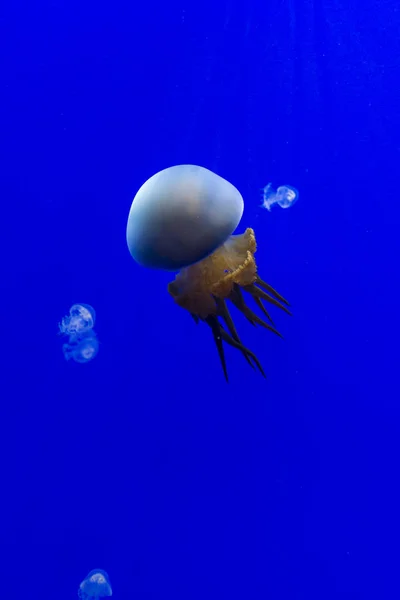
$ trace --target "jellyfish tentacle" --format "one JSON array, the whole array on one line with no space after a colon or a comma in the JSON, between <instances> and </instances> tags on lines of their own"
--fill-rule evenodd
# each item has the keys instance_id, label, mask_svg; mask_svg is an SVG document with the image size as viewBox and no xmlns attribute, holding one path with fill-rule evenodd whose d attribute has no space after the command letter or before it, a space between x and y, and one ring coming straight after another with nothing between
<instances>
[{"instance_id":1,"label":"jellyfish tentacle","mask_svg":"<svg viewBox=\"0 0 400 600\"><path fill-rule=\"evenodd\" d=\"M225 322L229 330L231 337L241 345L241 341L225 301L217 297L214 297L217 307L218 312ZM250 359L246 353L242 351L245 358L252 368L254 367Z\"/></svg>"},{"instance_id":2,"label":"jellyfish tentacle","mask_svg":"<svg viewBox=\"0 0 400 600\"><path fill-rule=\"evenodd\" d=\"M256 324L255 322L245 310L242 310L242 306L245 306L245 302L242 294L241 289L238 284L234 284L231 294L229 295L229 299L236 308L238 308L246 318L251 324L251 325L255 326Z\"/></svg>"},{"instance_id":3,"label":"jellyfish tentacle","mask_svg":"<svg viewBox=\"0 0 400 600\"><path fill-rule=\"evenodd\" d=\"M289 302L271 286L271 285L264 281L257 275L256 278L255 283L266 290L278 300L287 306L290 306Z\"/></svg>"},{"instance_id":4,"label":"jellyfish tentacle","mask_svg":"<svg viewBox=\"0 0 400 600\"><path fill-rule=\"evenodd\" d=\"M247 354L254 362L263 376L266 377L265 373L259 361L254 353L247 348L241 344L237 342L222 328L220 331L221 338L227 343L233 347L238 349Z\"/></svg>"},{"instance_id":5,"label":"jellyfish tentacle","mask_svg":"<svg viewBox=\"0 0 400 600\"><path fill-rule=\"evenodd\" d=\"M283 337L276 329L267 323L263 320L247 306L243 298L241 293L237 293L230 298L233 303L246 317L252 324L258 324L262 326L280 337Z\"/></svg>"},{"instance_id":6,"label":"jellyfish tentacle","mask_svg":"<svg viewBox=\"0 0 400 600\"><path fill-rule=\"evenodd\" d=\"M229 381L228 376L225 357L224 350L222 342L221 327L216 316L214 315L210 315L205 318L205 322L209 325L212 331L215 343L216 344L220 360L224 375L227 382Z\"/></svg>"},{"instance_id":7,"label":"jellyfish tentacle","mask_svg":"<svg viewBox=\"0 0 400 600\"><path fill-rule=\"evenodd\" d=\"M279 308L291 316L292 314L288 308L273 297L266 293L265 291L253 284L249 286L244 287L245 290L254 297L258 297L262 299Z\"/></svg>"},{"instance_id":8,"label":"jellyfish tentacle","mask_svg":"<svg viewBox=\"0 0 400 600\"><path fill-rule=\"evenodd\" d=\"M265 315L269 320L272 325L276 325L275 324L269 313L266 309L262 301L259 297L255 296L252 297L259 308Z\"/></svg>"}]
</instances>

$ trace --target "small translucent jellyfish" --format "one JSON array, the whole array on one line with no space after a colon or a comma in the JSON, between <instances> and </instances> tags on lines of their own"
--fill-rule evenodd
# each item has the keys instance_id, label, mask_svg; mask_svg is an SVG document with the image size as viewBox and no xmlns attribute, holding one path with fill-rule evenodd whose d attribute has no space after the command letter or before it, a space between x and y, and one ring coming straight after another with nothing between
<instances>
[{"instance_id":1,"label":"small translucent jellyfish","mask_svg":"<svg viewBox=\"0 0 400 600\"><path fill-rule=\"evenodd\" d=\"M101 598L112 596L112 590L108 574L103 569L95 569L90 571L86 577L79 586L78 595L82 600L97 600Z\"/></svg>"},{"instance_id":2,"label":"small translucent jellyfish","mask_svg":"<svg viewBox=\"0 0 400 600\"><path fill-rule=\"evenodd\" d=\"M89 304L75 304L71 307L69 316L64 317L59 325L60 333L74 338L78 339L92 329L95 323L95 311Z\"/></svg>"},{"instance_id":3,"label":"small translucent jellyfish","mask_svg":"<svg viewBox=\"0 0 400 600\"><path fill-rule=\"evenodd\" d=\"M95 311L89 304L74 304L69 311L69 315L64 317L59 325L59 331L60 335L68 337L68 343L63 344L62 350L67 361L71 359L79 363L85 363L91 361L97 354L99 347L99 343L93 328L95 321Z\"/></svg>"},{"instance_id":4,"label":"small translucent jellyfish","mask_svg":"<svg viewBox=\"0 0 400 600\"><path fill-rule=\"evenodd\" d=\"M297 189L288 185L279 186L275 192L270 182L263 190L263 198L262 207L263 207L270 211L272 206L276 204L283 208L288 208L296 203L299 197L299 193Z\"/></svg>"},{"instance_id":5,"label":"small translucent jellyfish","mask_svg":"<svg viewBox=\"0 0 400 600\"><path fill-rule=\"evenodd\" d=\"M68 360L72 359L76 362L81 363L85 363L91 361L97 354L99 347L99 343L94 332L92 332L85 337L77 339L70 339L69 343L63 344L63 351L65 359Z\"/></svg>"}]
</instances>

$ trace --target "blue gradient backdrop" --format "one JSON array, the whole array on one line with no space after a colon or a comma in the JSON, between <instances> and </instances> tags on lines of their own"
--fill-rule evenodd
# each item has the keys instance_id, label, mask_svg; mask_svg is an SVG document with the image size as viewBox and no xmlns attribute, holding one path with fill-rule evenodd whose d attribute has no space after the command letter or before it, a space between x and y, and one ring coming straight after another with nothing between
<instances>
[{"instance_id":1,"label":"blue gradient backdrop","mask_svg":"<svg viewBox=\"0 0 400 600\"><path fill-rule=\"evenodd\" d=\"M400 14L395 2L309 0L140 3L84 3L55 1L32 3L15 2L1 9L0 170L1 233L0 468L0 545L3 597L9 599L75 599L79 582L95 566L107 570L117 599L395 599L398 592L398 364L399 88ZM130 258L124 238L130 202L140 185L158 170L179 163L196 163L216 171L239 188L246 202L240 230L250 225L257 232L259 273L291 301L293 317L274 313L284 341L234 315L243 341L257 353L267 372L267 381L251 370L238 352L227 348L230 383L224 381L210 331L175 305L166 290L170 274L140 269ZM64 361L56 325L74 302L90 303L96 310L100 352L94 361L83 366ZM302 197L292 209L268 212L260 208L260 189L269 182L297 186Z\"/></svg>"}]
</instances>

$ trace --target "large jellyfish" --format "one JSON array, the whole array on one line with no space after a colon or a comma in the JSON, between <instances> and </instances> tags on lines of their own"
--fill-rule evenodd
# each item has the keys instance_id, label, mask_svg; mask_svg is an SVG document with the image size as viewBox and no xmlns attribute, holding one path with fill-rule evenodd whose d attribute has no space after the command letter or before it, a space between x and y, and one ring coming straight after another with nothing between
<instances>
[{"instance_id":1,"label":"large jellyfish","mask_svg":"<svg viewBox=\"0 0 400 600\"><path fill-rule=\"evenodd\" d=\"M82 600L97 600L101 598L112 596L112 590L107 572L101 569L95 569L90 571L86 577L79 586L78 595Z\"/></svg>"},{"instance_id":2,"label":"large jellyfish","mask_svg":"<svg viewBox=\"0 0 400 600\"><path fill-rule=\"evenodd\" d=\"M262 366L253 352L242 344L230 314L227 300L237 307L253 325L258 324L280 336L264 303L266 302L290 314L287 301L258 275L255 261L256 243L254 231L249 228L241 235L231 235L239 224L243 210L243 199L238 190L226 180L203 167L191 165L181 165L168 168L156 174L143 184L132 202L127 225L127 244L133 258L142 266L179 272L167 288L177 304L188 311L196 322L204 322L211 328L225 377L228 379L223 342L237 348L252 367L256 367L265 376ZM263 319L247 305L243 291L250 295L266 319Z\"/></svg>"},{"instance_id":3,"label":"large jellyfish","mask_svg":"<svg viewBox=\"0 0 400 600\"><path fill-rule=\"evenodd\" d=\"M96 317L94 309L89 304L74 304L70 309L69 314L63 318L59 326L60 335L68 337L68 343L64 343L62 347L64 355L67 360L73 359L75 362L82 363L90 362L96 355L99 348L99 344L96 334L93 329Z\"/></svg>"}]
</instances>

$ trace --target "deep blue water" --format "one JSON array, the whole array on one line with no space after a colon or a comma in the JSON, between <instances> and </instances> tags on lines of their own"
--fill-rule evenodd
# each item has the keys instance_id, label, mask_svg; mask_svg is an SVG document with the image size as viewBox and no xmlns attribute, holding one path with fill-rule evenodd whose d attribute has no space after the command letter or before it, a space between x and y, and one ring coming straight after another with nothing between
<instances>
[{"instance_id":1,"label":"deep blue water","mask_svg":"<svg viewBox=\"0 0 400 600\"><path fill-rule=\"evenodd\" d=\"M1 9L1 234L0 523L1 583L4 598L76 599L78 585L90 569L99 567L109 572L115 599L395 599L398 593L398 373L399 195L400 12L395 2L306 0L142 3L83 3L57 1L13 4ZM244 194L245 210L238 232L253 226L258 240L257 262L260 274L290 300L293 317L273 312L283 341L234 313L239 334L264 363L266 381L233 349L226 349L230 381L225 383L210 330L174 304L166 289L172 274L142 269L132 261L126 246L125 227L132 198L144 181L159 170L181 162L203 165L231 181ZM64 361L57 324L75 301L91 304L97 311L98 356L86 365ZM270 181L277 185L287 183L301 190L299 202L288 210L260 208L260 190Z\"/></svg>"}]
</instances>

